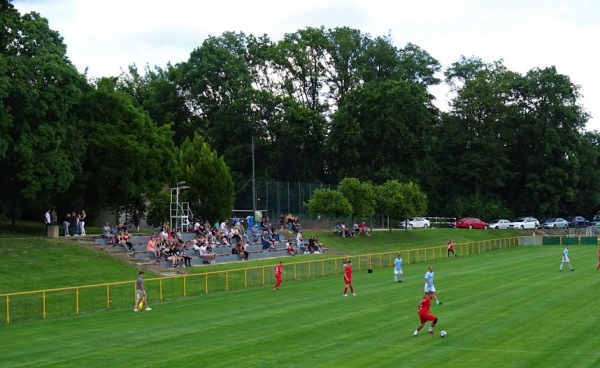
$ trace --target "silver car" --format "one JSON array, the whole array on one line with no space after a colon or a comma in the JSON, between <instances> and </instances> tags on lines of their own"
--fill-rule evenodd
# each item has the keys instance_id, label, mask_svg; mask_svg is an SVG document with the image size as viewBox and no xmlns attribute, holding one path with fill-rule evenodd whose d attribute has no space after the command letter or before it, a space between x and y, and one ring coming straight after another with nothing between
<instances>
[{"instance_id":1,"label":"silver car","mask_svg":"<svg viewBox=\"0 0 600 368\"><path fill-rule=\"evenodd\" d=\"M546 220L540 225L544 228L549 229L564 228L568 228L569 226L569 222L563 218L551 218Z\"/></svg>"},{"instance_id":2,"label":"silver car","mask_svg":"<svg viewBox=\"0 0 600 368\"><path fill-rule=\"evenodd\" d=\"M506 219L494 219L496 220L491 220L489 223L489 228L492 229L508 229L511 222L512 221L510 221Z\"/></svg>"}]
</instances>

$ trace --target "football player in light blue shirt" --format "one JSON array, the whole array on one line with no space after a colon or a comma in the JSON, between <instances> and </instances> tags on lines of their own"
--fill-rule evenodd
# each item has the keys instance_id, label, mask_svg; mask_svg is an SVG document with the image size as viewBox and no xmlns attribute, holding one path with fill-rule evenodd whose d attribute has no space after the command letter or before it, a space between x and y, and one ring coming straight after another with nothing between
<instances>
[{"instance_id":1,"label":"football player in light blue shirt","mask_svg":"<svg viewBox=\"0 0 600 368\"><path fill-rule=\"evenodd\" d=\"M424 290L425 294L431 293L430 294L430 296L436 300L436 305L441 305L442 303L438 298L436 292L436 290L434 284L434 275L433 266L429 266L428 273L427 271L424 278L425 282L425 285Z\"/></svg>"},{"instance_id":2,"label":"football player in light blue shirt","mask_svg":"<svg viewBox=\"0 0 600 368\"><path fill-rule=\"evenodd\" d=\"M396 259L394 261L395 266L394 269L394 282L398 282L401 283L403 275L402 266L403 261L401 257L401 254L398 254Z\"/></svg>"},{"instance_id":3,"label":"football player in light blue shirt","mask_svg":"<svg viewBox=\"0 0 600 368\"><path fill-rule=\"evenodd\" d=\"M562 253L562 261L559 268L559 271L562 271L563 265L565 263L567 263L569 265L570 271L574 271L574 269L571 264L570 262L569 253L569 245L566 245Z\"/></svg>"}]
</instances>

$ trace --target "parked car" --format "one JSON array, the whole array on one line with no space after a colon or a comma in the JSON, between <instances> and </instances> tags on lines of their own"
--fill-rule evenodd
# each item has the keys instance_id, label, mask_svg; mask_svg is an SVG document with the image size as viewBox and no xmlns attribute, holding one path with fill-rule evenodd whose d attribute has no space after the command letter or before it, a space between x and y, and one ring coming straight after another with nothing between
<instances>
[{"instance_id":1,"label":"parked car","mask_svg":"<svg viewBox=\"0 0 600 368\"><path fill-rule=\"evenodd\" d=\"M564 228L568 228L570 226L569 225L568 221L562 218L550 218L541 223L541 227L548 229Z\"/></svg>"},{"instance_id":2,"label":"parked car","mask_svg":"<svg viewBox=\"0 0 600 368\"><path fill-rule=\"evenodd\" d=\"M401 221L398 225L398 227L403 228L406 226L410 229L413 228L427 228L431 227L431 225L430 221L425 218L421 217L413 217L415 218L408 219L405 221Z\"/></svg>"},{"instance_id":3,"label":"parked car","mask_svg":"<svg viewBox=\"0 0 600 368\"><path fill-rule=\"evenodd\" d=\"M575 216L567 219L568 222L570 227L586 227L591 225L591 222L581 216Z\"/></svg>"},{"instance_id":4,"label":"parked car","mask_svg":"<svg viewBox=\"0 0 600 368\"><path fill-rule=\"evenodd\" d=\"M508 229L511 222L512 221L510 221L506 219L494 219L489 222L489 228L492 229Z\"/></svg>"},{"instance_id":5,"label":"parked car","mask_svg":"<svg viewBox=\"0 0 600 368\"><path fill-rule=\"evenodd\" d=\"M518 229L522 230L531 229L536 229L540 227L540 223L539 222L536 218L532 217L521 217L512 221L509 225L509 229Z\"/></svg>"},{"instance_id":6,"label":"parked car","mask_svg":"<svg viewBox=\"0 0 600 368\"><path fill-rule=\"evenodd\" d=\"M456 228L481 229L487 229L489 226L489 224L477 218L469 217L465 217L467 218L463 218L456 221Z\"/></svg>"}]
</instances>

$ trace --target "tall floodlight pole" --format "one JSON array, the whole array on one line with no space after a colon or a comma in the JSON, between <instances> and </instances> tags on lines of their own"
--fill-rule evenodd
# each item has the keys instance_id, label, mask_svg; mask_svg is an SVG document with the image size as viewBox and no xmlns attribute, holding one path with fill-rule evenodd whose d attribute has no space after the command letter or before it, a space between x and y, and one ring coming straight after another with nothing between
<instances>
[{"instance_id":1,"label":"tall floodlight pole","mask_svg":"<svg viewBox=\"0 0 600 368\"><path fill-rule=\"evenodd\" d=\"M252 135L251 145L252 153L252 185L253 205L253 212L252 216L254 217L256 222L256 209L257 211L256 204L256 194L255 173L255 160L254 139Z\"/></svg>"}]
</instances>

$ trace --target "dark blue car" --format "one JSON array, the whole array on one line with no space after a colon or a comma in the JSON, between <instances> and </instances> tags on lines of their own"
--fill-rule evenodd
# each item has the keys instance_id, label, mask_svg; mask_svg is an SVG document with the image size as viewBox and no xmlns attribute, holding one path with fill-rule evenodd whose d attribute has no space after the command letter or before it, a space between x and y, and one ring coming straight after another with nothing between
<instances>
[{"instance_id":1,"label":"dark blue car","mask_svg":"<svg viewBox=\"0 0 600 368\"><path fill-rule=\"evenodd\" d=\"M569 227L586 227L591 225L591 222L581 216L575 216L573 217L566 218L569 224Z\"/></svg>"}]
</instances>

